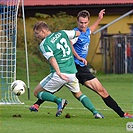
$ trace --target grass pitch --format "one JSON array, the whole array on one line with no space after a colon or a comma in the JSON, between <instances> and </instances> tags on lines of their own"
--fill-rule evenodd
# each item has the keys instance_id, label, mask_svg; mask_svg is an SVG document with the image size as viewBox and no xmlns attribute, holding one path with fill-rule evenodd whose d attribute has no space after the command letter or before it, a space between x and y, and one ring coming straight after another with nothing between
<instances>
[{"instance_id":1,"label":"grass pitch","mask_svg":"<svg viewBox=\"0 0 133 133\"><path fill-rule=\"evenodd\" d=\"M77 100L76 100L68 89L65 87L54 95L67 99L69 103L68 104L60 117L55 117L56 109L57 111L57 107L56 103L46 102L42 104L38 113L30 112L28 108L37 100L33 95L33 90L38 83L38 82L31 82L30 93L30 101L27 97L27 92L23 95L18 98L25 104L15 105L0 105L0 133L56 133L123 133L130 132L126 130L126 122L133 122L133 119L120 118L116 113L106 106L102 100L97 94L92 91L81 85L81 91L85 94L90 98L92 102L99 112L100 112L106 117L103 119L94 119L94 118L91 112L84 108L82 104ZM133 113L132 109L133 93L133 76L130 74L126 74L116 75L110 74L112 75L99 75L97 76L104 86L108 91L112 97L116 100L120 107L126 112ZM69 113L71 118L65 118L65 114Z\"/></svg>"}]
</instances>

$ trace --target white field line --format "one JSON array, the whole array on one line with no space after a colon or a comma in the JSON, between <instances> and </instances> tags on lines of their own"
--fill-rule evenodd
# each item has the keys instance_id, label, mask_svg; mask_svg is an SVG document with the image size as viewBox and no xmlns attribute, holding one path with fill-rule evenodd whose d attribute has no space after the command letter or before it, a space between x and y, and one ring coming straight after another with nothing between
<instances>
[{"instance_id":1,"label":"white field line","mask_svg":"<svg viewBox=\"0 0 133 133\"><path fill-rule=\"evenodd\" d=\"M87 109L83 107L79 108L70 107L66 106L65 109L66 111L66 109L71 110L86 110L84 109L88 110ZM52 108L56 109L58 107L52 106L44 106L42 104L40 108L45 108L45 109L49 108L50 109L54 109ZM111 111L113 109L111 109L107 107L106 109L104 108L97 108L97 110ZM31 107L29 105L25 105L23 102L22 105L23 106L27 108ZM8 105L6 106L12 105L14 104L0 104L1 107L2 105L4 106ZM125 110L128 111L133 111L133 109L131 110ZM17 107L16 106L16 108L17 108Z\"/></svg>"},{"instance_id":2,"label":"white field line","mask_svg":"<svg viewBox=\"0 0 133 133\"><path fill-rule=\"evenodd\" d=\"M85 110L86 109L87 111L87 108L81 107L83 108L75 108L66 106L65 109L66 111L66 109L73 110ZM47 110L47 108L51 109L55 108L56 109L58 107L50 106L45 106L41 105L40 108L46 108ZM106 109L104 108L95 108L98 110L102 110L109 111L113 110L107 107ZM29 106L25 105L24 106L29 108ZM133 111L133 110L126 110L129 111Z\"/></svg>"}]
</instances>

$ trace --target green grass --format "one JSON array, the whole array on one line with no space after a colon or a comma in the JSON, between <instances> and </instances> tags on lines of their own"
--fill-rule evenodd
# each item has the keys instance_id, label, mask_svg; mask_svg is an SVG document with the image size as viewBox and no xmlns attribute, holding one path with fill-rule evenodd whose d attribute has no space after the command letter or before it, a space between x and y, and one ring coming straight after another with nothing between
<instances>
[{"instance_id":1,"label":"green grass","mask_svg":"<svg viewBox=\"0 0 133 133\"><path fill-rule=\"evenodd\" d=\"M23 133L38 133L36 132L45 133L80 133L89 133L87 132L94 133L92 132L101 133L118 133L116 132L122 133L129 132L127 131L126 130L126 123L128 122L132 122L133 120L129 119L119 118L119 116L114 112L107 107L99 96L90 90L85 88L86 87L81 86L81 90L88 96L89 96L91 100L95 106L105 117L105 119L94 119L93 116L90 111L89 111L83 107L81 103L74 98L67 88L64 87L64 88L55 94L55 95L60 97L65 98L70 102L64 110L62 115L58 118L55 117L56 108L56 104L48 102L43 103L38 113L31 112L27 109L35 102L36 98L32 95L34 87L39 83L37 82L31 82L31 96L29 101L27 97L27 92L23 95L19 97L21 101L25 103L26 104L20 105L1 105L0 108L0 122L1 120L0 127L0 133L6 133L4 132L12 133L16 132ZM132 84L129 80L125 80L125 82L121 82L120 79L128 79L130 80L131 75L106 75L102 76L98 75L99 79L101 79L103 84L114 99L117 101L124 111L132 113ZM71 116L71 118L65 118L66 113L69 113ZM21 117L13 117L13 115L19 115L20 113ZM119 79L116 83L114 79Z\"/></svg>"},{"instance_id":2,"label":"green grass","mask_svg":"<svg viewBox=\"0 0 133 133\"><path fill-rule=\"evenodd\" d=\"M33 95L33 91L36 86L39 82L48 72L48 66L46 62L40 61L35 55L30 55L29 67L30 73L30 100L28 100L28 96L27 92L23 95L18 98L25 104L17 105L0 105L0 133L39 133L126 133L126 123L133 121L132 119L127 119L121 118L113 111L106 106L102 100L97 94L92 91L81 85L81 89L83 93L87 95L91 100L94 105L100 113L101 112L105 117L105 119L94 119L94 118L91 112L84 108L80 102L74 98L68 89L64 87L58 92L54 95L67 99L69 103L64 110L60 117L55 117L56 110L57 106L55 103L47 102L43 103L43 104L40 108L38 113L30 112L28 108L37 100ZM97 76L107 90L111 95L118 103L121 108L126 112L133 113L133 104L132 106L133 98L133 78L132 74L124 74L116 75L112 74L108 75L101 74L97 74ZM17 69L17 78L24 80L26 83L26 72L24 64L22 60L18 60ZM65 116L68 112L72 118L65 118ZM21 117L13 117L13 115L19 115L20 113ZM23 54L19 51L19 55L21 58Z\"/></svg>"}]
</instances>

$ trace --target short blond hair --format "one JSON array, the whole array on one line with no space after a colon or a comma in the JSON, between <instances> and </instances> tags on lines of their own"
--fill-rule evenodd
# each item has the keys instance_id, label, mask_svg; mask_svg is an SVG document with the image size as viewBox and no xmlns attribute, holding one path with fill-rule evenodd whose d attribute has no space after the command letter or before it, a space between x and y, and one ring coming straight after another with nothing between
<instances>
[{"instance_id":1,"label":"short blond hair","mask_svg":"<svg viewBox=\"0 0 133 133\"><path fill-rule=\"evenodd\" d=\"M33 31L38 30L39 31L43 29L49 29L49 28L46 22L43 21L38 21L35 25L34 24Z\"/></svg>"}]
</instances>

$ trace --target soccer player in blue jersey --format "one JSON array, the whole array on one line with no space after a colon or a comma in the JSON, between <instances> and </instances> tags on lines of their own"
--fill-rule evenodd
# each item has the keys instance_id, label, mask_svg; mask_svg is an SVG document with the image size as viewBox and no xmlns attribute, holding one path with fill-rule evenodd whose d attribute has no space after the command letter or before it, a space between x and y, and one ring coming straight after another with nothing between
<instances>
[{"instance_id":1,"label":"soccer player in blue jersey","mask_svg":"<svg viewBox=\"0 0 133 133\"><path fill-rule=\"evenodd\" d=\"M51 33L48 26L45 22L40 21L35 24L33 30L36 38L38 38L42 40L42 41L39 46L39 48L44 57L49 61L50 67L50 74L43 79L42 80L36 87L34 91L34 96L38 98L38 99L42 101L47 101L54 102L58 105L57 110L56 117L60 116L64 108L67 104L67 100L60 98L57 97L53 94L62 88L62 86L65 86L71 91L75 98L77 98L84 106L85 107L92 112L95 118L104 118L104 116L97 111L91 102L89 98L80 91L78 80L76 77L76 72L77 72L72 51L71 48L70 40L74 38L75 37L80 35L80 31L70 30L61 30L57 32ZM35 104L29 108L32 111L37 111L37 103L35 106Z\"/></svg>"},{"instance_id":2,"label":"soccer player in blue jersey","mask_svg":"<svg viewBox=\"0 0 133 133\"><path fill-rule=\"evenodd\" d=\"M74 39L71 41L73 45L73 49L74 59L76 66L76 67L78 71L76 75L76 76L81 84L86 86L87 88L91 89L102 97L103 100L108 107L112 109L121 117L129 118L133 118L133 115L129 114L130 113L125 113L118 105L115 100L111 97L107 91L102 85L99 81L90 71L88 65L87 67L87 62L86 58L88 54L89 47L90 41L90 34L95 30L99 23L102 19L104 14L105 14L105 9L104 9L99 12L99 14L98 18L96 21L92 26L88 27L88 25L90 21L90 14L88 11L84 10L79 12L77 16L77 24L78 24L77 28L74 28L75 31L80 31L81 34L80 35L77 39Z\"/></svg>"}]
</instances>

